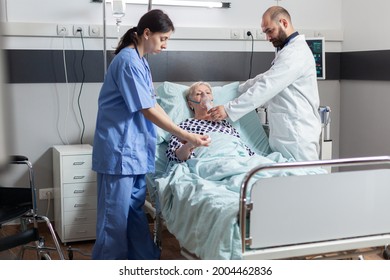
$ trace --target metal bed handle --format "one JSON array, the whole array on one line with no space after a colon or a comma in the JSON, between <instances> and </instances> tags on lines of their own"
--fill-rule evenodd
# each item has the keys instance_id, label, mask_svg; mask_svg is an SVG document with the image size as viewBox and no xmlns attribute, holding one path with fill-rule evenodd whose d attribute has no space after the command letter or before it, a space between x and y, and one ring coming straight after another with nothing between
<instances>
[{"instance_id":1,"label":"metal bed handle","mask_svg":"<svg viewBox=\"0 0 390 280\"><path fill-rule=\"evenodd\" d=\"M246 195L248 187L249 181L255 174L264 170L269 169L277 169L296 168L303 167L326 166L334 166L334 167L363 165L386 164L390 164L390 156L376 156L372 157L359 157L355 158L335 159L327 160L305 161L298 162L276 163L268 165L261 165L252 169L245 177L241 185L240 194L239 222L239 224L241 233L242 253L244 253L246 248L246 222L245 222L247 214L247 199Z\"/></svg>"}]
</instances>

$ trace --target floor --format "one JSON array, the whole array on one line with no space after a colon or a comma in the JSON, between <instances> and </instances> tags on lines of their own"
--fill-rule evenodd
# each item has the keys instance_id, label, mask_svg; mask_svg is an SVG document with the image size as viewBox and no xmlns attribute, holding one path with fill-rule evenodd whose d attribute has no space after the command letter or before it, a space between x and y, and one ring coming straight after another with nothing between
<instances>
[{"instance_id":1,"label":"floor","mask_svg":"<svg viewBox=\"0 0 390 280\"><path fill-rule=\"evenodd\" d=\"M91 260L90 256L94 242L93 240L89 241L75 242L64 244L60 243L65 259L82 260ZM164 260L184 259L180 252L180 247L178 242L173 235L168 232L165 228L162 233L163 242L162 243L162 252L161 259ZM44 237L46 247L55 247L48 229L45 224L40 224L39 227L40 234ZM21 247L17 247L6 251L0 252L0 260L9 260L16 259ZM7 225L0 228L0 237L15 234L18 230L18 225ZM34 250L26 250L23 259L30 260L38 259ZM60 255L55 251L50 251L50 258L58 260ZM70 247L73 250L69 250Z\"/></svg>"},{"instance_id":2,"label":"floor","mask_svg":"<svg viewBox=\"0 0 390 280\"><path fill-rule=\"evenodd\" d=\"M84 260L91 260L90 256L94 241L88 241L68 243L66 245L61 243L61 246L65 259ZM164 229L162 233L162 251L161 260L169 260L186 259L181 255L179 243L172 234L170 234L168 230ZM383 260L382 254L383 252L381 248L376 248L372 249L368 248L368 249L361 250L361 256L363 256L365 260ZM46 246L51 247L55 247L48 229L44 223L39 225L40 234L44 237ZM0 252L0 260L9 260L16 259L17 255L20 250L20 246L7 251ZM12 234L18 231L18 225L7 225L0 228L0 237ZM30 260L37 259L35 251L31 250L26 250L23 259ZM50 253L51 259L59 259L58 255L55 251ZM358 259L358 256L350 257L346 254L345 259ZM327 257L331 258L333 257L330 253ZM316 257L310 257L307 259L316 259ZM151 225L151 231L153 228L152 223Z\"/></svg>"}]
</instances>

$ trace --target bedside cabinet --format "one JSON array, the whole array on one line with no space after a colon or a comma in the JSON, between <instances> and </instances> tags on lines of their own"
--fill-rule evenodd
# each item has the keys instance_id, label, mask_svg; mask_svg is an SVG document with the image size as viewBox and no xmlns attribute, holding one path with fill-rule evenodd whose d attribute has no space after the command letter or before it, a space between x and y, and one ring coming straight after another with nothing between
<instances>
[{"instance_id":1,"label":"bedside cabinet","mask_svg":"<svg viewBox=\"0 0 390 280\"><path fill-rule=\"evenodd\" d=\"M54 200L54 213L55 229L59 237L63 243L69 242L95 239L96 235L96 215L97 195L96 174L92 169L92 146L87 144L81 145L58 145L53 147L53 166Z\"/></svg>"}]
</instances>

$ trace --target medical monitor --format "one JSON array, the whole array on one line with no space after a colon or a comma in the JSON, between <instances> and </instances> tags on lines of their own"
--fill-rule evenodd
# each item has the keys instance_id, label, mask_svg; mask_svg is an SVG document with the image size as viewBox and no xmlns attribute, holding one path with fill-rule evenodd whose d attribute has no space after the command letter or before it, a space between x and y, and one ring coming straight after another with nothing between
<instances>
[{"instance_id":1,"label":"medical monitor","mask_svg":"<svg viewBox=\"0 0 390 280\"><path fill-rule=\"evenodd\" d=\"M317 78L320 79L325 79L325 39L323 38L307 38L306 41L313 54L315 60L316 66Z\"/></svg>"}]
</instances>

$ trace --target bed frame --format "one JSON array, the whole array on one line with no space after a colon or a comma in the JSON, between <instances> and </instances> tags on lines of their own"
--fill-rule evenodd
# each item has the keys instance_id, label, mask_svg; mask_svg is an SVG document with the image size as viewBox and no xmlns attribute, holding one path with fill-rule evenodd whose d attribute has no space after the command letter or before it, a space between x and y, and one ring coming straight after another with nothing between
<instances>
[{"instance_id":1,"label":"bed frame","mask_svg":"<svg viewBox=\"0 0 390 280\"><path fill-rule=\"evenodd\" d=\"M242 241L242 253L244 259L282 259L301 258L314 255L318 257L341 258L354 253L361 254L358 249L384 246L383 255L386 259L389 254L387 246L390 242L390 213L388 209L388 199L390 195L390 156L380 156L378 157L369 157L272 164L255 168L248 172L241 186L239 222ZM261 179L250 186L249 182L254 175L265 170L316 167L320 166L335 167L360 166L362 165L379 165L378 169L347 171L328 174L300 176L276 177Z\"/></svg>"}]
</instances>

